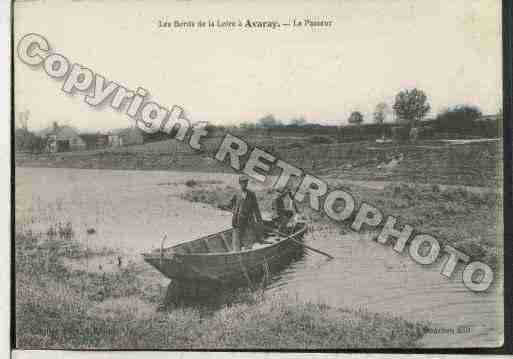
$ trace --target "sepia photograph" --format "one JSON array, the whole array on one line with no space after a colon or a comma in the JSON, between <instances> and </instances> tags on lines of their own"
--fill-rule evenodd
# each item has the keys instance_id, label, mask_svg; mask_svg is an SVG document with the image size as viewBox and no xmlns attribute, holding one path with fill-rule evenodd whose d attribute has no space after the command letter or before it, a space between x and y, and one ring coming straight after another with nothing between
<instances>
[{"instance_id":1,"label":"sepia photograph","mask_svg":"<svg viewBox=\"0 0 513 359\"><path fill-rule=\"evenodd\" d=\"M504 342L504 268L502 3L496 0L406 0L284 1L29 0L13 2L12 24L13 136L12 321L15 350L284 350L311 351L357 349L500 348Z\"/></svg>"}]
</instances>

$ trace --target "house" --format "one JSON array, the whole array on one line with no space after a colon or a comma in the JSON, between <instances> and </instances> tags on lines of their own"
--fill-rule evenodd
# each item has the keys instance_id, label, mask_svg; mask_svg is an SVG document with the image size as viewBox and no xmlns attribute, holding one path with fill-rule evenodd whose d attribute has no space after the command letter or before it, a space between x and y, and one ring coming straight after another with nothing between
<instances>
[{"instance_id":1,"label":"house","mask_svg":"<svg viewBox=\"0 0 513 359\"><path fill-rule=\"evenodd\" d=\"M57 122L53 122L52 126L40 132L41 137L45 140L46 144L45 147L45 151L53 153L69 151L82 150L86 148L86 144L83 140L79 135L78 131L72 127L67 125L59 126Z\"/></svg>"},{"instance_id":2,"label":"house","mask_svg":"<svg viewBox=\"0 0 513 359\"><path fill-rule=\"evenodd\" d=\"M117 135L119 138L118 142L123 146L143 144L144 142L144 137L142 131L136 127L132 127L124 129L113 131L113 135Z\"/></svg>"},{"instance_id":3,"label":"house","mask_svg":"<svg viewBox=\"0 0 513 359\"><path fill-rule=\"evenodd\" d=\"M123 140L119 133L114 133L111 131L109 131L107 135L108 137L108 145L111 147L118 147L123 146Z\"/></svg>"},{"instance_id":4,"label":"house","mask_svg":"<svg viewBox=\"0 0 513 359\"><path fill-rule=\"evenodd\" d=\"M109 136L106 134L102 134L98 132L99 133L93 134L82 134L78 136L83 140L86 145L85 147L87 150L96 149L100 149L109 146Z\"/></svg>"}]
</instances>

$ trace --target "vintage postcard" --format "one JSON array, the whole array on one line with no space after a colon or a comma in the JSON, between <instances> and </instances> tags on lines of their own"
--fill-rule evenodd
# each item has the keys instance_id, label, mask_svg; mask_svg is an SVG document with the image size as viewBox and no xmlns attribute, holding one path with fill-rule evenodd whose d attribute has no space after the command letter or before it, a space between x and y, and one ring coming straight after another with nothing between
<instances>
[{"instance_id":1,"label":"vintage postcard","mask_svg":"<svg viewBox=\"0 0 513 359\"><path fill-rule=\"evenodd\" d=\"M13 230L15 348L20 349L56 349L179 350L186 349L293 350L413 348L498 348L504 342L502 156L502 12L500 0L450 1L397 0L333 1L93 1L15 1L13 11L15 222Z\"/></svg>"}]
</instances>

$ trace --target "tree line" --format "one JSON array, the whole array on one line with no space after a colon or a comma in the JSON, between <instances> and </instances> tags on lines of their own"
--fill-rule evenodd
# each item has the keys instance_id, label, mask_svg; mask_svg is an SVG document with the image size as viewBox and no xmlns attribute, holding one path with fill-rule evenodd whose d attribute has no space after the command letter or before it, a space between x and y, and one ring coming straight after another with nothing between
<instances>
[{"instance_id":1,"label":"tree line","mask_svg":"<svg viewBox=\"0 0 513 359\"><path fill-rule=\"evenodd\" d=\"M350 126L328 126L309 122L303 117L293 118L285 122L270 114L263 117L254 122L244 122L236 126L217 126L209 125L211 130L240 130L244 131L301 130L309 129L332 134L334 129L338 136L353 140L370 139L377 137L390 137L401 138L411 136L411 129L420 129L420 135L425 138L432 138L448 136L471 136L494 137L498 135L498 123L502 112L500 110L498 122L477 122L483 115L479 107L472 105L458 105L447 108L430 121L423 121L431 109L428 97L423 90L415 88L400 91L396 94L394 103L391 107L385 102L378 103L372 115L372 122L364 124L364 116L359 110L352 111L347 121ZM19 113L18 122L15 131L15 150L19 151L37 153L42 151L45 145L45 139L28 130L29 110ZM169 137L159 133L154 140L163 140ZM386 121L392 114L394 118L392 123Z\"/></svg>"},{"instance_id":2,"label":"tree line","mask_svg":"<svg viewBox=\"0 0 513 359\"><path fill-rule=\"evenodd\" d=\"M382 125L385 129L394 124L403 128L395 131L409 134L412 128L418 130L425 131L424 135L430 137L436 137L436 134L468 135L497 136L497 123L475 123L484 115L478 106L465 104L452 106L439 113L436 117L427 121L423 121L431 110L431 105L425 92L418 88L402 90L396 94L394 103L391 107L385 102L378 103L372 115L372 122L368 122L364 125L373 127ZM253 123L245 123L238 125L242 129L272 129L305 127L316 128L334 126L324 126L309 122L302 117L290 120L285 123L277 119L272 115L267 115ZM351 112L347 120L348 124L358 127L364 124L364 115L356 110ZM392 114L394 118L391 123L386 121ZM382 135L389 135L385 130ZM355 130L359 132L364 130Z\"/></svg>"}]
</instances>

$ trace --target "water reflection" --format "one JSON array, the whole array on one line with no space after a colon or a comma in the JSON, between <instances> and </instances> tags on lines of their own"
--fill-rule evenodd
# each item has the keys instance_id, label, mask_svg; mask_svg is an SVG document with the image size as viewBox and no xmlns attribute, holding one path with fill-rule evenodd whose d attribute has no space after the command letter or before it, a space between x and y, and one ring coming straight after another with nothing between
<instances>
[{"instance_id":1,"label":"water reflection","mask_svg":"<svg viewBox=\"0 0 513 359\"><path fill-rule=\"evenodd\" d=\"M253 303L260 294L264 294L268 289L272 288L274 284L283 280L283 275L294 270L296 263L304 263L307 256L303 246L295 245L296 246L289 256L283 257L278 261L269 260L266 264L245 273L248 275L241 281L219 282L208 281L182 282L173 280L168 284L166 295L163 302L163 307L168 310L172 310L178 307L193 307L207 311L219 309L223 306L238 303Z\"/></svg>"}]
</instances>

